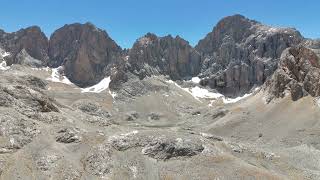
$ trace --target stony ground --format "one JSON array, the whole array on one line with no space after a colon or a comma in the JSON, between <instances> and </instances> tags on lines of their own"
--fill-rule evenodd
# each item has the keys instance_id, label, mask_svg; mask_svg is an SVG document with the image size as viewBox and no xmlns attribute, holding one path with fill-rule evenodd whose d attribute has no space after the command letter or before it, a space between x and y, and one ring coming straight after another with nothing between
<instances>
[{"instance_id":1,"label":"stony ground","mask_svg":"<svg viewBox=\"0 0 320 180\"><path fill-rule=\"evenodd\" d=\"M293 102L289 96L266 103L264 90L258 91L247 98L233 104L224 104L221 99L196 99L176 85L167 81L164 77L148 78L142 81L130 81L113 99L108 90L98 93L81 93L81 89L71 85L46 81L51 72L14 65L9 70L0 72L0 179L68 179L72 180L83 179L159 179L163 180L176 179L197 179L201 180L224 179L320 179L320 173L320 123L320 109L316 100L308 96Z\"/></svg>"}]
</instances>

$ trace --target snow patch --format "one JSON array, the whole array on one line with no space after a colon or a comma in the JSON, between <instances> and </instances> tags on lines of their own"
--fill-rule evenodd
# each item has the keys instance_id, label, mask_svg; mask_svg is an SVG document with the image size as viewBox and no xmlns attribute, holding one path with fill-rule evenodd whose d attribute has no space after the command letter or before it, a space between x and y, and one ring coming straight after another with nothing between
<instances>
[{"instance_id":1,"label":"snow patch","mask_svg":"<svg viewBox=\"0 0 320 180\"><path fill-rule=\"evenodd\" d=\"M3 58L11 55L10 54L9 52L8 52L3 52L2 55Z\"/></svg>"},{"instance_id":2,"label":"snow patch","mask_svg":"<svg viewBox=\"0 0 320 180\"><path fill-rule=\"evenodd\" d=\"M248 93L250 94L245 94L245 95L234 98L227 98L225 97L224 96L223 101L225 104L235 103L252 95L252 93Z\"/></svg>"},{"instance_id":3,"label":"snow patch","mask_svg":"<svg viewBox=\"0 0 320 180\"><path fill-rule=\"evenodd\" d=\"M56 82L65 84L72 85L73 83L65 76L61 75L59 71L62 67L60 66L61 67L51 69L51 77L47 78L48 81Z\"/></svg>"},{"instance_id":4,"label":"snow patch","mask_svg":"<svg viewBox=\"0 0 320 180\"><path fill-rule=\"evenodd\" d=\"M212 106L213 102L219 99L222 99L223 103L228 104L235 103L252 95L254 93L250 93L234 98L228 98L223 95L223 94L211 92L208 90L204 88L197 86L190 88L183 88L175 82L171 80L170 80L166 82L173 84L183 90L187 92L191 95L197 100L201 102L200 98L201 99L214 99L212 100L211 100L209 106ZM260 89L261 88L257 88L253 91L256 91Z\"/></svg>"},{"instance_id":5,"label":"snow patch","mask_svg":"<svg viewBox=\"0 0 320 180\"><path fill-rule=\"evenodd\" d=\"M175 82L171 80L169 80L165 82L172 84L173 84L177 87L185 91L193 96L193 95L189 90L188 88L183 88ZM194 97L195 99L201 102L197 97Z\"/></svg>"},{"instance_id":6,"label":"snow patch","mask_svg":"<svg viewBox=\"0 0 320 180\"><path fill-rule=\"evenodd\" d=\"M222 97L223 97L223 95L219 93L217 93L211 92L204 88L197 86L190 88L183 88L180 86L175 82L171 80L167 81L167 82L173 84L183 90L187 92L192 95L195 99L201 102L199 98L206 99L216 99Z\"/></svg>"},{"instance_id":7,"label":"snow patch","mask_svg":"<svg viewBox=\"0 0 320 180\"><path fill-rule=\"evenodd\" d=\"M7 66L6 62L3 58L11 55L10 54L9 52L6 52L0 48L0 59L2 59L2 62L0 64L0 70L6 71L6 70L10 69L10 66Z\"/></svg>"},{"instance_id":8,"label":"snow patch","mask_svg":"<svg viewBox=\"0 0 320 180\"><path fill-rule=\"evenodd\" d=\"M6 61L3 60L0 64L0 70L6 71L6 70L10 69L10 66L7 66Z\"/></svg>"},{"instance_id":9,"label":"snow patch","mask_svg":"<svg viewBox=\"0 0 320 180\"><path fill-rule=\"evenodd\" d=\"M116 93L109 90L109 94L112 96L113 100L117 95Z\"/></svg>"},{"instance_id":10,"label":"snow patch","mask_svg":"<svg viewBox=\"0 0 320 180\"><path fill-rule=\"evenodd\" d=\"M46 68L31 68L32 70L37 71L44 71L49 72L50 70L50 68L48 67L44 67Z\"/></svg>"},{"instance_id":11,"label":"snow patch","mask_svg":"<svg viewBox=\"0 0 320 180\"><path fill-rule=\"evenodd\" d=\"M99 93L107 89L108 89L110 81L111 81L110 77L111 76L107 77L102 80L97 84L93 86L85 88L82 88L81 91L83 93ZM110 93L111 95L113 94L111 93Z\"/></svg>"},{"instance_id":12,"label":"snow patch","mask_svg":"<svg viewBox=\"0 0 320 180\"><path fill-rule=\"evenodd\" d=\"M219 93L214 93L207 90L208 89L200 88L199 86L195 86L197 87L194 87L190 89L189 90L194 97L199 98L213 99L217 99L218 98L223 97L223 95ZM184 88L187 89L189 88Z\"/></svg>"},{"instance_id":13,"label":"snow patch","mask_svg":"<svg viewBox=\"0 0 320 180\"><path fill-rule=\"evenodd\" d=\"M197 84L199 84L201 80L199 77L194 77L190 80L193 82Z\"/></svg>"}]
</instances>

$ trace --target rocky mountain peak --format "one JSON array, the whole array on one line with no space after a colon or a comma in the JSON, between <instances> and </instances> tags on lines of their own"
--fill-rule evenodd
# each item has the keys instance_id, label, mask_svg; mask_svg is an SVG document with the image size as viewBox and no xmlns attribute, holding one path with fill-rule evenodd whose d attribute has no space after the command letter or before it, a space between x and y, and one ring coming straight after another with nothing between
<instances>
[{"instance_id":1,"label":"rocky mountain peak","mask_svg":"<svg viewBox=\"0 0 320 180\"><path fill-rule=\"evenodd\" d=\"M279 59L283 50L290 47L303 43L304 39L299 32L294 29L288 28L275 28L264 25L256 21L248 19L240 15L224 17L204 39L200 40L195 49L203 56L202 68L200 76L204 78L202 84L218 90L220 92L228 96L238 96L247 93L253 86L263 84L268 77L276 70Z\"/></svg>"},{"instance_id":2,"label":"rocky mountain peak","mask_svg":"<svg viewBox=\"0 0 320 180\"><path fill-rule=\"evenodd\" d=\"M158 40L158 38L155 34L148 32L150 33L148 33L142 37L137 40L138 43L135 43L135 45L140 45L138 46L146 47L151 44Z\"/></svg>"},{"instance_id":3,"label":"rocky mountain peak","mask_svg":"<svg viewBox=\"0 0 320 180\"><path fill-rule=\"evenodd\" d=\"M66 25L54 32L51 36L49 46L50 66L55 67L63 65L65 66L65 72L68 78L73 82L82 87L92 85L98 82L106 76L108 71L106 70L121 56L121 48L110 38L106 32L98 29L90 23L82 24L76 23L74 24Z\"/></svg>"},{"instance_id":4,"label":"rocky mountain peak","mask_svg":"<svg viewBox=\"0 0 320 180\"><path fill-rule=\"evenodd\" d=\"M38 34L36 33L40 34L44 33L42 32L40 27L35 25L25 28L23 28L16 32L13 32L18 34L20 33L24 33L29 34L27 33Z\"/></svg>"},{"instance_id":5,"label":"rocky mountain peak","mask_svg":"<svg viewBox=\"0 0 320 180\"><path fill-rule=\"evenodd\" d=\"M190 46L188 42L179 37L174 38L170 35L162 37L159 37L154 34L148 33L148 34L139 39L133 46L129 53L130 71L137 75L141 77L160 74L164 75L168 75L174 79L180 79L184 77L189 76L195 75L199 72L200 68L200 55Z\"/></svg>"},{"instance_id":6,"label":"rocky mountain peak","mask_svg":"<svg viewBox=\"0 0 320 180\"><path fill-rule=\"evenodd\" d=\"M82 87L93 85L101 80L107 75L111 74L111 67L126 68L118 72L128 72L142 79L147 76L158 75L167 75L173 80L188 79L196 75L202 78L201 84L217 90L221 93L228 96L237 96L247 93L252 87L263 84L273 73L277 68L278 62L284 49L298 45L302 43L312 46L318 46L315 42L305 40L297 30L290 28L276 28L264 25L254 20L249 19L241 15L235 15L226 17L219 21L212 31L193 48L188 42L179 36L174 37L170 35L159 37L152 33L148 33L136 41L131 49L123 50L110 38L107 32L98 28L90 22L84 23L67 24L55 31L48 40L39 27L34 26L11 33L0 32L0 44L2 49L12 54L5 59L9 65L15 63L38 64L53 67L64 66L66 76L74 83Z\"/></svg>"},{"instance_id":7,"label":"rocky mountain peak","mask_svg":"<svg viewBox=\"0 0 320 180\"><path fill-rule=\"evenodd\" d=\"M252 32L251 27L259 23L255 21L248 19L241 15L236 15L232 16L229 16L224 18L217 23L217 24L209 34L207 34L205 38L199 41L195 48L199 51L205 54L211 54L220 47L223 42L228 40L230 39L235 42L233 43L238 43L242 40L249 36Z\"/></svg>"},{"instance_id":8,"label":"rocky mountain peak","mask_svg":"<svg viewBox=\"0 0 320 180\"><path fill-rule=\"evenodd\" d=\"M0 43L3 49L11 54L10 56L6 57L7 64L9 65L13 64L18 63L17 55L24 49L29 55L41 61L44 66L49 60L48 53L47 55L48 49L48 39L38 26L32 26L24 29L20 29L19 31L11 33L6 33L2 30L2 35L0 38Z\"/></svg>"}]
</instances>

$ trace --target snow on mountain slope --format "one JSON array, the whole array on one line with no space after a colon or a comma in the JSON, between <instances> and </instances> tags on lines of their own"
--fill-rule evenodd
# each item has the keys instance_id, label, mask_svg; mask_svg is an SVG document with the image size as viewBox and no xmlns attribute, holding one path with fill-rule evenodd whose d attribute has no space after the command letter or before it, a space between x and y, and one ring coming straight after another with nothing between
<instances>
[{"instance_id":1,"label":"snow on mountain slope","mask_svg":"<svg viewBox=\"0 0 320 180\"><path fill-rule=\"evenodd\" d=\"M6 62L3 58L11 55L10 54L9 52L6 52L0 48L0 58L2 61L0 64L0 70L4 70L3 71L10 69L9 65L8 67L6 63Z\"/></svg>"},{"instance_id":2,"label":"snow on mountain slope","mask_svg":"<svg viewBox=\"0 0 320 180\"><path fill-rule=\"evenodd\" d=\"M60 65L60 67L51 69L51 77L47 78L47 80L54 82L62 83L70 85L74 84L65 76L61 75L59 71L60 71L61 67Z\"/></svg>"},{"instance_id":3,"label":"snow on mountain slope","mask_svg":"<svg viewBox=\"0 0 320 180\"><path fill-rule=\"evenodd\" d=\"M245 94L245 95L234 98L229 98L224 96L224 95L219 93L211 92L207 89L201 87L197 85L193 87L185 88L182 87L175 82L171 80L170 80L166 82L173 84L183 90L187 92L191 95L197 100L201 102L201 99L209 99L211 100L211 104L208 105L210 105L215 101L221 98L224 104L228 104L235 103L252 95L252 93ZM194 78L191 81L195 83L198 82L198 79ZM255 91L259 90L259 88L257 88L253 91Z\"/></svg>"},{"instance_id":4,"label":"snow on mountain slope","mask_svg":"<svg viewBox=\"0 0 320 180\"><path fill-rule=\"evenodd\" d=\"M6 61L2 61L0 64L0 70L4 70L3 71L10 69L10 66L7 66Z\"/></svg>"},{"instance_id":5,"label":"snow on mountain slope","mask_svg":"<svg viewBox=\"0 0 320 180\"><path fill-rule=\"evenodd\" d=\"M99 93L107 89L108 89L110 81L111 81L110 79L110 75L109 77L106 77L97 84L90 87L84 88L81 89L81 92L84 93L88 92L95 93Z\"/></svg>"}]
</instances>

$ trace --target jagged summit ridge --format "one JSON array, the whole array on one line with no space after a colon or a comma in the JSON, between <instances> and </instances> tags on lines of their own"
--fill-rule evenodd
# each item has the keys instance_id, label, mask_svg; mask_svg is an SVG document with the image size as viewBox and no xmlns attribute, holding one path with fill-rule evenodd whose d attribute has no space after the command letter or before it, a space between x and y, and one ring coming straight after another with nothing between
<instances>
[{"instance_id":1,"label":"jagged summit ridge","mask_svg":"<svg viewBox=\"0 0 320 180\"><path fill-rule=\"evenodd\" d=\"M74 24L66 25L54 32L50 38L49 47L49 56L51 60L49 66L53 67L64 66L66 76L74 83L82 87L89 86L97 83L107 75L107 70L111 68L111 64L119 59L122 51L120 47L110 38L106 32L96 28L95 26L90 23L82 24L76 23Z\"/></svg>"},{"instance_id":2,"label":"jagged summit ridge","mask_svg":"<svg viewBox=\"0 0 320 180\"><path fill-rule=\"evenodd\" d=\"M15 63L24 62L19 55L20 61L16 57L23 48L33 58L41 61L43 66L57 67L62 66L67 77L74 83L82 87L90 86L102 80L105 76L114 74L113 81L125 82L131 77L135 76L141 79L154 75L164 75L174 80L188 79L197 75L202 79L201 85L216 89L221 93L230 96L237 96L245 94L253 87L263 84L275 71L282 51L286 48L302 44L306 41L297 30L290 28L277 28L271 27L237 14L223 18L204 39L200 40L194 48L185 40L179 36L174 37L170 35L162 37L149 33L137 40L131 49L123 50L109 36L107 32L96 27L91 23L82 24L78 23L65 25L54 32L48 40L38 27L32 27L13 33L0 32L0 45L5 51L10 52L11 56L6 58L9 65Z\"/></svg>"}]
</instances>

